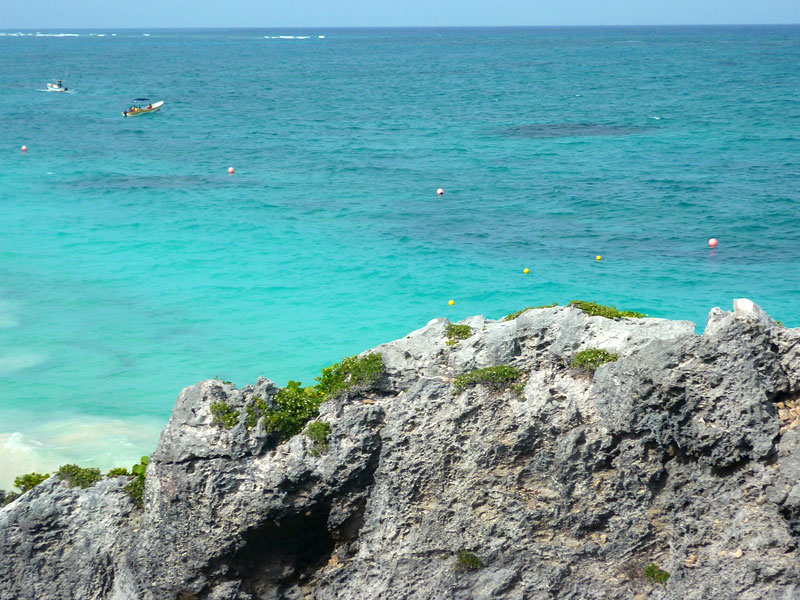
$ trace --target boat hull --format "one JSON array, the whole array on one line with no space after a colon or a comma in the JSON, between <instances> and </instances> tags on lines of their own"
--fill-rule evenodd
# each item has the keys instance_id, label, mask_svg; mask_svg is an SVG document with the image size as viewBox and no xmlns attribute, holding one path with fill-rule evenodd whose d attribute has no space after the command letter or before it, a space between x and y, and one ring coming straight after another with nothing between
<instances>
[{"instance_id":1,"label":"boat hull","mask_svg":"<svg viewBox=\"0 0 800 600\"><path fill-rule=\"evenodd\" d=\"M153 103L150 108L143 108L135 112L123 111L122 115L125 117L134 117L142 115L151 113L158 112L163 105L165 101L158 101L160 102Z\"/></svg>"}]
</instances>

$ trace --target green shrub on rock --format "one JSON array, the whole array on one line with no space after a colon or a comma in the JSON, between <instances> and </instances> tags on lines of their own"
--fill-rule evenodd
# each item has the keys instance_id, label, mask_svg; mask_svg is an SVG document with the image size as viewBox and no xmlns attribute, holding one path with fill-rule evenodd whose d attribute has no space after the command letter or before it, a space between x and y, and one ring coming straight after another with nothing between
<instances>
[{"instance_id":1,"label":"green shrub on rock","mask_svg":"<svg viewBox=\"0 0 800 600\"><path fill-rule=\"evenodd\" d=\"M479 384L487 384L496 388L505 386L517 380L523 375L523 371L515 367L506 365L497 366L478 369L459 375L455 380L453 388L454 393L461 393L467 388Z\"/></svg>"},{"instance_id":2,"label":"green shrub on rock","mask_svg":"<svg viewBox=\"0 0 800 600\"><path fill-rule=\"evenodd\" d=\"M143 507L143 496L146 474L146 470L149 463L149 456L142 456L138 464L132 466L131 471L134 478L125 488L125 490L129 495L134 503L139 507Z\"/></svg>"},{"instance_id":3,"label":"green shrub on rock","mask_svg":"<svg viewBox=\"0 0 800 600\"><path fill-rule=\"evenodd\" d=\"M320 377L316 378L318 383L316 389L324 396L325 400L331 398L348 389L356 387L364 387L374 384L380 377L384 373L385 369L381 355L376 353L367 355L363 357L353 356L345 358L339 363L323 369Z\"/></svg>"},{"instance_id":4,"label":"green shrub on rock","mask_svg":"<svg viewBox=\"0 0 800 600\"><path fill-rule=\"evenodd\" d=\"M480 569L484 566L481 560L474 554L465 550L459 550L457 553L457 559L455 567L456 571L468 571Z\"/></svg>"},{"instance_id":5,"label":"green shrub on rock","mask_svg":"<svg viewBox=\"0 0 800 600\"><path fill-rule=\"evenodd\" d=\"M222 426L227 429L230 429L237 424L240 412L228 403L220 401L211 404L210 410L213 417L212 423Z\"/></svg>"},{"instance_id":6,"label":"green shrub on rock","mask_svg":"<svg viewBox=\"0 0 800 600\"><path fill-rule=\"evenodd\" d=\"M445 333L447 338L446 345L451 346L457 345L459 341L469 338L473 332L472 328L468 325L462 325L450 323L446 326Z\"/></svg>"},{"instance_id":7,"label":"green shrub on rock","mask_svg":"<svg viewBox=\"0 0 800 600\"><path fill-rule=\"evenodd\" d=\"M592 302L578 300L574 300L569 303L569 306L573 306L581 310L589 316L601 316L609 319L630 318L646 318L647 314L631 311L621 311L613 306L607 306Z\"/></svg>"},{"instance_id":8,"label":"green shrub on rock","mask_svg":"<svg viewBox=\"0 0 800 600\"><path fill-rule=\"evenodd\" d=\"M317 421L307 426L304 433L313 443L312 448L310 453L315 456L321 455L328 450L328 438L331 431L331 426L329 423L321 421Z\"/></svg>"},{"instance_id":9,"label":"green shrub on rock","mask_svg":"<svg viewBox=\"0 0 800 600\"><path fill-rule=\"evenodd\" d=\"M652 563L645 569L644 574L645 578L650 580L661 584L665 586L670 576L668 572L659 568L655 563Z\"/></svg>"},{"instance_id":10,"label":"green shrub on rock","mask_svg":"<svg viewBox=\"0 0 800 600\"><path fill-rule=\"evenodd\" d=\"M22 495L15 492L7 492L4 490L0 490L0 507L3 507L9 504Z\"/></svg>"},{"instance_id":11,"label":"green shrub on rock","mask_svg":"<svg viewBox=\"0 0 800 600\"><path fill-rule=\"evenodd\" d=\"M251 403L247 406L246 411L245 424L248 430L256 427L260 419L269 413L271 409L266 400L265 400L259 396L254 396Z\"/></svg>"},{"instance_id":12,"label":"green shrub on rock","mask_svg":"<svg viewBox=\"0 0 800 600\"><path fill-rule=\"evenodd\" d=\"M324 398L314 386L303 387L300 381L289 381L286 388L279 390L274 399L277 409L269 412L264 417L264 426L267 431L274 434L281 440L288 439L301 432L305 424L319 414L318 409Z\"/></svg>"},{"instance_id":13,"label":"green shrub on rock","mask_svg":"<svg viewBox=\"0 0 800 600\"><path fill-rule=\"evenodd\" d=\"M505 316L502 320L505 321L511 321L515 319L528 310L535 309L541 309L550 308L558 306L558 303L551 303L553 304L534 306L530 306Z\"/></svg>"},{"instance_id":14,"label":"green shrub on rock","mask_svg":"<svg viewBox=\"0 0 800 600\"><path fill-rule=\"evenodd\" d=\"M114 478L124 476L129 476L130 474L126 468L122 467L118 467L110 470L106 473L106 477L110 478Z\"/></svg>"},{"instance_id":15,"label":"green shrub on rock","mask_svg":"<svg viewBox=\"0 0 800 600\"><path fill-rule=\"evenodd\" d=\"M47 474L42 474L33 472L16 477L14 481L14 486L20 489L22 494L24 493L46 480L51 475Z\"/></svg>"},{"instance_id":16,"label":"green shrub on rock","mask_svg":"<svg viewBox=\"0 0 800 600\"><path fill-rule=\"evenodd\" d=\"M68 464L60 467L56 474L71 487L87 488L100 480L102 476L99 468L82 468L74 464Z\"/></svg>"},{"instance_id":17,"label":"green shrub on rock","mask_svg":"<svg viewBox=\"0 0 800 600\"><path fill-rule=\"evenodd\" d=\"M592 373L600 366L605 363L618 361L619 355L611 353L603 349L592 348L581 351L572 359L571 366L574 368L580 368Z\"/></svg>"}]
</instances>

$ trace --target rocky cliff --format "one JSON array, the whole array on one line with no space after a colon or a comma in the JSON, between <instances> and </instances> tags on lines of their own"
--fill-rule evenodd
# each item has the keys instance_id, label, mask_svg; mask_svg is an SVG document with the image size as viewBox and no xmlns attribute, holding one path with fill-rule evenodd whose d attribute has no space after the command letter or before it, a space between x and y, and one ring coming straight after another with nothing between
<instances>
[{"instance_id":1,"label":"rocky cliff","mask_svg":"<svg viewBox=\"0 0 800 600\"><path fill-rule=\"evenodd\" d=\"M376 348L386 369L378 379L340 391L320 407L319 421L331 425L325 441L301 433L279 445L253 407L273 407L277 389L268 379L240 389L227 382L206 381L183 390L147 469L143 509L126 493L129 477L106 478L84 489L52 476L0 511L0 598L5 599L428 599L800 599L800 330L784 329L750 301L738 299L733 313L712 309L704 335L696 336L693 323L653 319L608 319L569 306L530 310L504 322L472 317L454 329L442 318L402 339ZM229 407L227 426L220 421L218 407Z\"/></svg>"}]
</instances>

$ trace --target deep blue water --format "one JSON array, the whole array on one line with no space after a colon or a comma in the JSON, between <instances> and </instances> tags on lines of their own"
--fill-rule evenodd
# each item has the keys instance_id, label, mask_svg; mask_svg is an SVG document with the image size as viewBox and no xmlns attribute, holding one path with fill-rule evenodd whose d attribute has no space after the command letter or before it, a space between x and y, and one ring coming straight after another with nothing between
<instances>
[{"instance_id":1,"label":"deep blue water","mask_svg":"<svg viewBox=\"0 0 800 600\"><path fill-rule=\"evenodd\" d=\"M800 325L800 26L758 27L89 31L0 36L0 465L0 478L69 461L113 467L152 450L181 387L216 375L243 385L264 374L282 384L291 378L310 383L322 367L422 326L433 317L500 316L528 305L586 299L704 324L708 310L748 296L790 326ZM124 120L120 113L137 95L167 102L159 114ZM66 74L71 94L47 93L45 83ZM707 248L710 236L720 240L717 250Z\"/></svg>"}]
</instances>

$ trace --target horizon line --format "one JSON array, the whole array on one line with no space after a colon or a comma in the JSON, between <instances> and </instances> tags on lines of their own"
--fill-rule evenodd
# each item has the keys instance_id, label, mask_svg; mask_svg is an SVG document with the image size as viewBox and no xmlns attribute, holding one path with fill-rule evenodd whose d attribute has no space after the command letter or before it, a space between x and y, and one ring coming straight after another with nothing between
<instances>
[{"instance_id":1,"label":"horizon line","mask_svg":"<svg viewBox=\"0 0 800 600\"><path fill-rule=\"evenodd\" d=\"M341 26L329 25L282 25L260 26L225 26L221 27L207 26L153 26L125 27L96 25L92 26L70 27L8 27L0 29L0 31L54 31L100 29L123 31L132 31L144 29L153 30L245 30L268 29L418 29L509 29L558 28L605 28L638 27L666 28L673 27L774 27L799 26L800 22L784 23L685 23L651 24L643 23L621 24L579 24L539 25L345 25Z\"/></svg>"}]
</instances>

